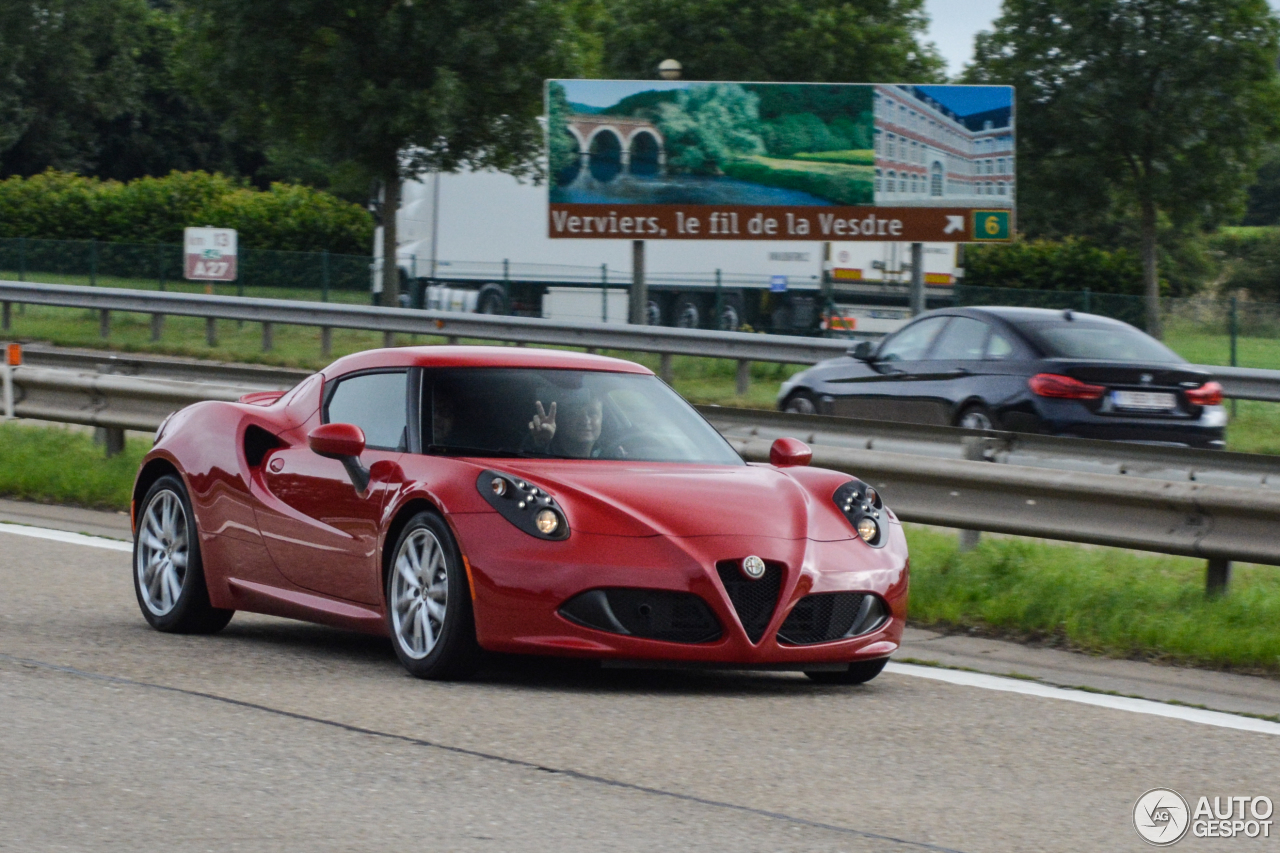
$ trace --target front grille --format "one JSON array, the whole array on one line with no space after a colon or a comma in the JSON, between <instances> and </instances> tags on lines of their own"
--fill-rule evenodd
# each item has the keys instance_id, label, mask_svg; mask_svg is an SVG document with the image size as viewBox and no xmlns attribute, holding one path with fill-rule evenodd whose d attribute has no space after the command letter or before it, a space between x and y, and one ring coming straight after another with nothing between
<instances>
[{"instance_id":1,"label":"front grille","mask_svg":"<svg viewBox=\"0 0 1280 853\"><path fill-rule=\"evenodd\" d=\"M783 577L783 569L780 564L767 561L765 573L759 580L748 579L741 571L741 559L719 561L715 566L724 587L750 641L754 644L759 642L776 608Z\"/></svg>"},{"instance_id":2,"label":"front grille","mask_svg":"<svg viewBox=\"0 0 1280 853\"><path fill-rule=\"evenodd\" d=\"M591 590L574 597L560 608L561 615L583 626L613 633L680 643L706 643L719 639L722 633L719 622L706 602L695 594L674 591L622 588Z\"/></svg>"},{"instance_id":3,"label":"front grille","mask_svg":"<svg viewBox=\"0 0 1280 853\"><path fill-rule=\"evenodd\" d=\"M797 602L777 633L779 642L791 645L810 645L864 634L882 625L888 610L877 596L863 593L826 593L806 596Z\"/></svg>"}]
</instances>

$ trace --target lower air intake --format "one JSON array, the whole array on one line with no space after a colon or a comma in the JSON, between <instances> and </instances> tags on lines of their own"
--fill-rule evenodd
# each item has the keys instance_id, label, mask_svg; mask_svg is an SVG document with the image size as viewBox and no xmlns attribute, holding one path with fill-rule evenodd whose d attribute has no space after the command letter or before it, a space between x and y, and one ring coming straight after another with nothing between
<instances>
[{"instance_id":1,"label":"lower air intake","mask_svg":"<svg viewBox=\"0 0 1280 853\"><path fill-rule=\"evenodd\" d=\"M674 591L621 588L591 590L576 596L560 607L560 614L571 621L597 630L649 639L691 644L713 642L721 637L720 624L706 602L695 594Z\"/></svg>"},{"instance_id":2,"label":"lower air intake","mask_svg":"<svg viewBox=\"0 0 1280 853\"><path fill-rule=\"evenodd\" d=\"M807 596L798 601L777 633L779 643L791 645L808 645L832 641L861 635L880 627L888 617L888 609L876 595L857 593L827 593Z\"/></svg>"},{"instance_id":3,"label":"lower air intake","mask_svg":"<svg viewBox=\"0 0 1280 853\"><path fill-rule=\"evenodd\" d=\"M760 641L776 609L783 578L783 567L777 563L765 561L765 574L758 580L749 579L741 571L741 559L718 561L716 568L723 585L750 641L755 644Z\"/></svg>"}]
</instances>

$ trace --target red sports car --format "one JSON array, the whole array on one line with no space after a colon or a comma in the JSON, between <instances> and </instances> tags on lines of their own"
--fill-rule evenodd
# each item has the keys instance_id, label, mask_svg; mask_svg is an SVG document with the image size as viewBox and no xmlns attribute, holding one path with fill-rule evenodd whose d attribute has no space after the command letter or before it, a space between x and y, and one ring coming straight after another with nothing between
<instances>
[{"instance_id":1,"label":"red sports car","mask_svg":"<svg viewBox=\"0 0 1280 853\"><path fill-rule=\"evenodd\" d=\"M237 403L207 402L188 407L166 419L138 473L133 493L135 589L144 618L161 632L217 632L241 609L390 636L399 661L416 677L446 678L466 676L484 650L603 659L803 670L819 682L860 683L876 676L899 644L906 613L909 562L901 526L873 488L843 473L806 467L811 454L798 440L779 439L769 464L748 464L697 412L646 368L630 362L584 354L516 348L436 346L374 350L342 358L289 391L249 394Z\"/></svg>"}]
</instances>

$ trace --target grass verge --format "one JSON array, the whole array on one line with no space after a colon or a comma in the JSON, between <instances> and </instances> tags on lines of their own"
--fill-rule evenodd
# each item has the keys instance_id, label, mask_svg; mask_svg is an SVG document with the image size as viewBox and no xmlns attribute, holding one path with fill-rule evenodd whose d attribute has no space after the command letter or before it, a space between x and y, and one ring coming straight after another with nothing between
<instances>
[{"instance_id":1,"label":"grass verge","mask_svg":"<svg viewBox=\"0 0 1280 853\"><path fill-rule=\"evenodd\" d=\"M134 477L142 458L150 448L150 440L133 438L127 439L125 452L107 460L102 447L95 444L90 432L59 427L37 427L22 423L0 423L0 495L45 503L71 504L102 509L127 510Z\"/></svg>"},{"instance_id":2,"label":"grass verge","mask_svg":"<svg viewBox=\"0 0 1280 853\"><path fill-rule=\"evenodd\" d=\"M737 179L767 186L806 192L839 204L856 205L870 204L874 201L873 170L870 166L854 165L838 162L823 162L781 159L756 156L738 160L725 164L725 174Z\"/></svg>"},{"instance_id":3,"label":"grass verge","mask_svg":"<svg viewBox=\"0 0 1280 853\"><path fill-rule=\"evenodd\" d=\"M928 528L908 527L912 573L909 616L915 625L975 629L986 633L1045 642L1087 652L1276 675L1280 669L1280 569L1265 566L1235 565L1229 594L1219 599L1204 598L1204 560L1000 537L987 537L975 550L961 554L955 535Z\"/></svg>"}]
</instances>

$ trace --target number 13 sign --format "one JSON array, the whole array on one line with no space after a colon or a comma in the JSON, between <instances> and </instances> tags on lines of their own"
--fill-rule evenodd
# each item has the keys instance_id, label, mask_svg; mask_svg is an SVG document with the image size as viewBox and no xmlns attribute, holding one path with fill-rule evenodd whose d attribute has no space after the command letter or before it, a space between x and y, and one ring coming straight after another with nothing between
<instances>
[{"instance_id":1,"label":"number 13 sign","mask_svg":"<svg viewBox=\"0 0 1280 853\"><path fill-rule=\"evenodd\" d=\"M237 276L237 232L233 229L205 227L189 227L184 229L184 275L187 280L206 281L234 281Z\"/></svg>"}]
</instances>

